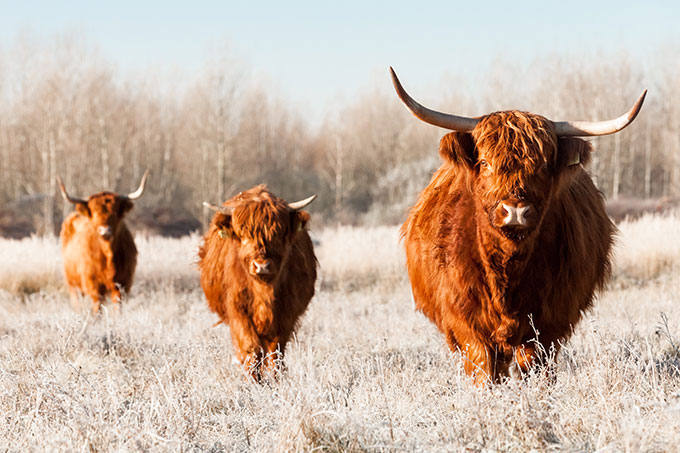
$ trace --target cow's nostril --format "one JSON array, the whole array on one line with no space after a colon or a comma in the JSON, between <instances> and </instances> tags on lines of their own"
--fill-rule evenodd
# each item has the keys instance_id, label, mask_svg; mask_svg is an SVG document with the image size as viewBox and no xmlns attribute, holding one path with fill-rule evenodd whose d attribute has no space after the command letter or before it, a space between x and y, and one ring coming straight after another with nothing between
<instances>
[{"instance_id":1,"label":"cow's nostril","mask_svg":"<svg viewBox=\"0 0 680 453\"><path fill-rule=\"evenodd\" d=\"M503 202L502 206L504 213L503 224L506 226L528 226L528 220L526 217L528 213L531 208L530 205L516 206L510 205Z\"/></svg>"},{"instance_id":2,"label":"cow's nostril","mask_svg":"<svg viewBox=\"0 0 680 453\"><path fill-rule=\"evenodd\" d=\"M102 226L98 227L98 232L100 236L104 237L108 237L112 235L112 232L111 227L107 226Z\"/></svg>"},{"instance_id":3,"label":"cow's nostril","mask_svg":"<svg viewBox=\"0 0 680 453\"><path fill-rule=\"evenodd\" d=\"M270 261L268 260L261 262L259 262L255 260L253 260L254 268L256 274L268 274L270 271Z\"/></svg>"}]
</instances>

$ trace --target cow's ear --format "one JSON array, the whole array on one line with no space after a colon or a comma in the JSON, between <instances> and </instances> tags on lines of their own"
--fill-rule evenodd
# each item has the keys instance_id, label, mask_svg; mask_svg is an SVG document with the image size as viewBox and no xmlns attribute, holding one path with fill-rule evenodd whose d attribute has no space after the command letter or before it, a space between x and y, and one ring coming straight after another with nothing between
<instances>
[{"instance_id":1,"label":"cow's ear","mask_svg":"<svg viewBox=\"0 0 680 453\"><path fill-rule=\"evenodd\" d=\"M218 233L221 238L231 237L236 238L237 236L234 231L232 224L232 214L227 214L220 212L216 212L214 219L214 223L218 229Z\"/></svg>"},{"instance_id":2,"label":"cow's ear","mask_svg":"<svg viewBox=\"0 0 680 453\"><path fill-rule=\"evenodd\" d=\"M88 203L83 203L79 202L75 204L75 208L77 212L86 217L91 217L91 213L87 204Z\"/></svg>"},{"instance_id":3,"label":"cow's ear","mask_svg":"<svg viewBox=\"0 0 680 453\"><path fill-rule=\"evenodd\" d=\"M308 223L310 219L310 215L305 211L296 211L291 214L291 230L295 233L302 230L306 229Z\"/></svg>"},{"instance_id":4,"label":"cow's ear","mask_svg":"<svg viewBox=\"0 0 680 453\"><path fill-rule=\"evenodd\" d=\"M119 208L119 216L121 217L131 210L133 208L134 204L133 202L125 198L123 198L120 203Z\"/></svg>"},{"instance_id":5,"label":"cow's ear","mask_svg":"<svg viewBox=\"0 0 680 453\"><path fill-rule=\"evenodd\" d=\"M454 164L467 166L469 168L473 168L476 160L476 153L474 139L470 133L462 132L452 132L443 136L440 142L439 154L442 158Z\"/></svg>"},{"instance_id":6,"label":"cow's ear","mask_svg":"<svg viewBox=\"0 0 680 453\"><path fill-rule=\"evenodd\" d=\"M591 155L592 149L591 143L582 139L573 137L560 137L558 140L558 145L556 163L557 170L559 171L570 168L578 168L580 164L585 165L589 163Z\"/></svg>"}]
</instances>

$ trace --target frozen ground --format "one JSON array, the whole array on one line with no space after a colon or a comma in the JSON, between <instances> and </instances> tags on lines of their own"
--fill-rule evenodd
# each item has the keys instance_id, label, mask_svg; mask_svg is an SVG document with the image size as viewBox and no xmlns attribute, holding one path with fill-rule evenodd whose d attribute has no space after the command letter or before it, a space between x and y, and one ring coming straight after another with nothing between
<instances>
[{"instance_id":1,"label":"frozen ground","mask_svg":"<svg viewBox=\"0 0 680 453\"><path fill-rule=\"evenodd\" d=\"M136 285L120 316L113 316L106 310L97 320L73 311L62 283L59 247L55 240L0 241L0 450L7 451L382 451L519 451L536 450L661 451L676 450L680 442L680 216L650 217L621 225L613 282L556 359L554 384L541 373L478 390L463 373L458 358L448 350L440 334L421 314L414 312L396 227L327 229L316 234L321 271L316 295L286 356L287 372L280 381L259 385L249 381L238 367L231 365L232 353L226 326L212 327L217 317L208 311L199 286L195 262L198 237L171 239L137 237L140 258Z\"/></svg>"}]
</instances>

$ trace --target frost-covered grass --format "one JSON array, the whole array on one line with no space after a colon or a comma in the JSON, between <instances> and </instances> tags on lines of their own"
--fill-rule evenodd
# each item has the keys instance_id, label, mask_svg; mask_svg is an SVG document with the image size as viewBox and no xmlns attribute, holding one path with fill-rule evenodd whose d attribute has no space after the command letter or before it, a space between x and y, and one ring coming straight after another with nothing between
<instances>
[{"instance_id":1,"label":"frost-covered grass","mask_svg":"<svg viewBox=\"0 0 680 453\"><path fill-rule=\"evenodd\" d=\"M319 278L322 289L331 289L345 291L356 290L363 287L374 286L378 283L383 286L390 286L406 278L405 265L405 258L399 235L398 228L385 226L366 228L359 228L348 226L344 226L336 228L328 228L313 236L320 243L320 247L316 247L317 258L321 264Z\"/></svg>"},{"instance_id":2,"label":"frost-covered grass","mask_svg":"<svg viewBox=\"0 0 680 453\"><path fill-rule=\"evenodd\" d=\"M662 215L652 215L648 214L636 221L626 221L619 225L619 232L618 239L621 246L616 248L616 257L615 257L617 276L625 276L643 281L647 279L654 278L665 272L680 272L680 210Z\"/></svg>"},{"instance_id":3,"label":"frost-covered grass","mask_svg":"<svg viewBox=\"0 0 680 453\"><path fill-rule=\"evenodd\" d=\"M105 310L99 319L90 319L72 311L62 282L59 249L55 240L0 241L0 412L0 450L19 451L391 451L528 450L673 451L680 445L680 261L680 217L650 217L622 225L613 283L562 350L554 366L554 380L542 373L481 389L475 388L435 328L421 314L414 312L396 228L348 228L319 230L317 252L321 266L319 289L286 356L287 372L280 381L258 386L233 364L228 328L213 325L217 318L207 310L199 285L195 259L198 237L178 239L136 238L140 254L136 284L119 317Z\"/></svg>"}]
</instances>

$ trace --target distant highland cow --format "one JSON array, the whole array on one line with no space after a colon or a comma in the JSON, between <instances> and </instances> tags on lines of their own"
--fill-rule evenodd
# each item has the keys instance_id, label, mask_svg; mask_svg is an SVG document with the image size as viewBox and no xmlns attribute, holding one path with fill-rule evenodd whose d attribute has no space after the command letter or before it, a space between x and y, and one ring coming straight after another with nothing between
<instances>
[{"instance_id":1,"label":"distant highland cow","mask_svg":"<svg viewBox=\"0 0 680 453\"><path fill-rule=\"evenodd\" d=\"M101 192L90 196L88 200L71 197L67 192L60 177L58 181L64 200L75 205L76 211L70 214L63 222L60 235L65 276L74 305L80 294L88 295L92 300L92 313L97 314L105 297L110 295L115 308L119 309L122 293L128 294L132 286L137 259L137 251L132 235L123 221L124 216L133 208L133 202L143 194L149 171L143 175L139 188L130 194L122 195L110 192Z\"/></svg>"},{"instance_id":2,"label":"distant highland cow","mask_svg":"<svg viewBox=\"0 0 680 453\"><path fill-rule=\"evenodd\" d=\"M202 286L210 309L220 317L220 322L229 325L236 358L250 373L254 379L260 380L264 373L274 370L276 359L282 355L299 318L305 311L314 293L317 263L311 240L306 227L310 217L302 209L314 200L316 195L295 203L288 203L270 193L263 184L236 195L220 207L204 203L216 212L199 251Z\"/></svg>"},{"instance_id":3,"label":"distant highland cow","mask_svg":"<svg viewBox=\"0 0 680 453\"><path fill-rule=\"evenodd\" d=\"M450 348L463 354L465 370L480 384L506 376L513 362L524 372L531 367L541 349L559 348L559 342L568 338L586 310L592 306L595 291L603 288L610 273L610 256L615 228L607 216L602 196L583 167L591 159L590 143L575 137L611 134L629 125L640 110L645 92L630 111L615 120L600 122L554 122L538 115L517 111L496 112L477 118L460 117L430 110L416 102L405 91L392 70L393 84L400 98L418 118L428 123L454 131L441 138L439 153L444 162L418 198L401 230L406 250L408 271L417 308L435 323L444 335Z\"/></svg>"}]
</instances>

